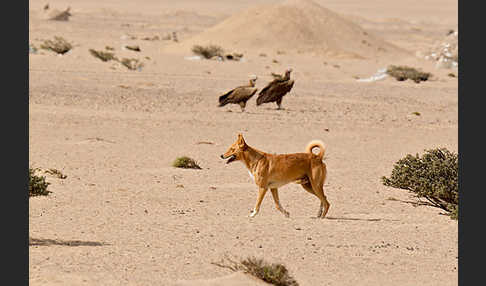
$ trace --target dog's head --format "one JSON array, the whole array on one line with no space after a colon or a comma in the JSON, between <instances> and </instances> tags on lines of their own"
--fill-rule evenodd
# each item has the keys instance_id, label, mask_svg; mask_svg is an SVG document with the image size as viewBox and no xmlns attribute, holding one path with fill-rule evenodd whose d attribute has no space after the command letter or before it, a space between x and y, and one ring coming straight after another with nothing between
<instances>
[{"instance_id":1,"label":"dog's head","mask_svg":"<svg viewBox=\"0 0 486 286\"><path fill-rule=\"evenodd\" d=\"M227 152L221 155L222 160L223 159L228 159L226 163L230 163L234 161L241 160L243 151L245 150L247 146L242 135L238 133L238 137L236 141L228 148Z\"/></svg>"}]
</instances>

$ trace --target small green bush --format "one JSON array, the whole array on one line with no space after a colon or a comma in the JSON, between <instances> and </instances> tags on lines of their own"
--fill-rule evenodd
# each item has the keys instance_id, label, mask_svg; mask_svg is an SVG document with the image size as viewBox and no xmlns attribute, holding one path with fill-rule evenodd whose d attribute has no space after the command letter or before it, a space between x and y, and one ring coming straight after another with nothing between
<instances>
[{"instance_id":1,"label":"small green bush","mask_svg":"<svg viewBox=\"0 0 486 286\"><path fill-rule=\"evenodd\" d=\"M211 59L212 57L217 56L223 57L224 50L219 46L214 45L202 46L198 45L194 45L192 48L192 52L198 55L202 56L207 59Z\"/></svg>"},{"instance_id":2,"label":"small green bush","mask_svg":"<svg viewBox=\"0 0 486 286\"><path fill-rule=\"evenodd\" d=\"M409 79L410 79L417 83L428 80L431 75L430 73L422 72L414 68L406 66L398 66L390 65L387 69L387 74L395 78L399 81L403 81Z\"/></svg>"},{"instance_id":3,"label":"small green bush","mask_svg":"<svg viewBox=\"0 0 486 286\"><path fill-rule=\"evenodd\" d=\"M47 190L48 185L50 185L50 183L46 181L44 176L39 176L35 175L35 172L39 170L38 168L29 168L29 197L43 195L47 195L52 192Z\"/></svg>"},{"instance_id":4,"label":"small green bush","mask_svg":"<svg viewBox=\"0 0 486 286\"><path fill-rule=\"evenodd\" d=\"M62 37L55 36L53 40L45 40L40 46L40 48L56 52L58 54L64 54L71 50L74 47Z\"/></svg>"},{"instance_id":5,"label":"small green bush","mask_svg":"<svg viewBox=\"0 0 486 286\"><path fill-rule=\"evenodd\" d=\"M266 262L262 259L258 259L254 257L249 257L245 259L238 262L227 257L219 263L212 263L212 264L235 271L242 271L249 274L254 276L264 281L277 286L297 286L299 285L295 279L289 275L288 271L284 265L277 263L273 263L271 264Z\"/></svg>"},{"instance_id":6,"label":"small green bush","mask_svg":"<svg viewBox=\"0 0 486 286\"><path fill-rule=\"evenodd\" d=\"M186 156L184 156L176 158L172 164L173 167L182 168L183 168L202 169L195 160Z\"/></svg>"},{"instance_id":7,"label":"small green bush","mask_svg":"<svg viewBox=\"0 0 486 286\"><path fill-rule=\"evenodd\" d=\"M458 213L459 187L458 189L458 154L451 152L444 148L429 149L420 158L418 154L414 156L410 154L396 162L390 178L383 176L382 179L384 185L411 191L419 198L424 198L428 201L430 205L440 208L448 212L452 218L457 219Z\"/></svg>"}]
</instances>

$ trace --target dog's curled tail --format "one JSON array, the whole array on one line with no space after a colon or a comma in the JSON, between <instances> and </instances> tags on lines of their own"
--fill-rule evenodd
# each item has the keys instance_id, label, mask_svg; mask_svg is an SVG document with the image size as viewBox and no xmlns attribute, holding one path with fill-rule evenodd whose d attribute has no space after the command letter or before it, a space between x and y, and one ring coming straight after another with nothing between
<instances>
[{"instance_id":1,"label":"dog's curled tail","mask_svg":"<svg viewBox=\"0 0 486 286\"><path fill-rule=\"evenodd\" d=\"M314 154L312 152L312 151L315 147L319 147L319 153L315 156L317 156L321 159L322 159L325 153L325 147L323 142L319 140L311 140L313 141L309 142L306 148L306 152Z\"/></svg>"}]
</instances>

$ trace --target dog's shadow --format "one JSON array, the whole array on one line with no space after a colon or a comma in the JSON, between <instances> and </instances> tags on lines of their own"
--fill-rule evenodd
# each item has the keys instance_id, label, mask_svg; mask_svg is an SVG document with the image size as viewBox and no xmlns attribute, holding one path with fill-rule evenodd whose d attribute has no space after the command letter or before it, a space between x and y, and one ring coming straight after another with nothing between
<instances>
[{"instance_id":1,"label":"dog's shadow","mask_svg":"<svg viewBox=\"0 0 486 286\"><path fill-rule=\"evenodd\" d=\"M70 240L48 239L35 238L29 237L29 246L54 246L52 245L59 246L100 246L109 245L107 244L102 242L90 241Z\"/></svg>"},{"instance_id":2,"label":"dog's shadow","mask_svg":"<svg viewBox=\"0 0 486 286\"><path fill-rule=\"evenodd\" d=\"M340 221L367 221L371 222L386 221L399 221L397 220L390 219L374 218L362 218L344 217L338 217L326 216L326 219Z\"/></svg>"}]
</instances>

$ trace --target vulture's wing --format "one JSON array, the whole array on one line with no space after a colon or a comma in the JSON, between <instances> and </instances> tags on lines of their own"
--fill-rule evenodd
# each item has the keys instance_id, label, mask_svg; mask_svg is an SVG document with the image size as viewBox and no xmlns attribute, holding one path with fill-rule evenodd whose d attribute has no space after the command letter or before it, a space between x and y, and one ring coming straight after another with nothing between
<instances>
[{"instance_id":1,"label":"vulture's wing","mask_svg":"<svg viewBox=\"0 0 486 286\"><path fill-rule=\"evenodd\" d=\"M231 99L231 95L235 92L237 88L236 88L229 91L223 95L219 97L219 101L220 105L219 105L220 107L225 105L229 103L230 103Z\"/></svg>"},{"instance_id":2,"label":"vulture's wing","mask_svg":"<svg viewBox=\"0 0 486 286\"><path fill-rule=\"evenodd\" d=\"M289 92L292 88L294 84L294 80L290 79L292 80L287 81L285 84L284 86L283 84L282 91L283 92L282 96Z\"/></svg>"},{"instance_id":3,"label":"vulture's wing","mask_svg":"<svg viewBox=\"0 0 486 286\"><path fill-rule=\"evenodd\" d=\"M257 99L257 105L259 105L263 103L272 102L276 101L290 91L293 86L294 82L293 80L283 81L276 79L269 83L265 88L261 90Z\"/></svg>"},{"instance_id":4,"label":"vulture's wing","mask_svg":"<svg viewBox=\"0 0 486 286\"><path fill-rule=\"evenodd\" d=\"M238 103L242 101L246 101L250 98L256 93L257 89L258 88L245 86L241 86L234 89L219 97L219 102L221 107L229 103Z\"/></svg>"}]
</instances>

